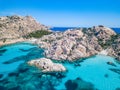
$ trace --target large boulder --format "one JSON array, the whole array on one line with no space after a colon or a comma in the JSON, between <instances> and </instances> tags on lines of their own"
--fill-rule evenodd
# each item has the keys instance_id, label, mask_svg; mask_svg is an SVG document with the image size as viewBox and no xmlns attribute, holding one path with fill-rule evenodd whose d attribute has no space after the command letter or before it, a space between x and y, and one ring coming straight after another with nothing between
<instances>
[{"instance_id":1,"label":"large boulder","mask_svg":"<svg viewBox=\"0 0 120 90\"><path fill-rule=\"evenodd\" d=\"M49 59L45 58L42 58L40 59L28 61L28 64L32 66L34 66L42 70L42 72L62 72L66 71L66 69L62 64L54 63Z\"/></svg>"}]
</instances>

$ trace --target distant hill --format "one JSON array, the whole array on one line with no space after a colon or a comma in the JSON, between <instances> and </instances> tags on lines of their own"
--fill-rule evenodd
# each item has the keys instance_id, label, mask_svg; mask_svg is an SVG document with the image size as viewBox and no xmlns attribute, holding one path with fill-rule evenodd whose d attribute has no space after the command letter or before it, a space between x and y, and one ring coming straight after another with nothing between
<instances>
[{"instance_id":1,"label":"distant hill","mask_svg":"<svg viewBox=\"0 0 120 90\"><path fill-rule=\"evenodd\" d=\"M19 38L32 32L39 30L46 30L50 29L46 26L37 22L33 17L29 16L24 16L26 17L20 16L15 15L13 16L8 16L0 17L0 40L7 39L14 39Z\"/></svg>"}]
</instances>

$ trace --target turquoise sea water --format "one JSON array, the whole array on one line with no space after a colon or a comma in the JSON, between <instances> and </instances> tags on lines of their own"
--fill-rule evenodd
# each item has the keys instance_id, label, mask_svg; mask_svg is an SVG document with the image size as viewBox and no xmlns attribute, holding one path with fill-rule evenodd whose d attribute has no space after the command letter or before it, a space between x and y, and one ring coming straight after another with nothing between
<instances>
[{"instance_id":1,"label":"turquoise sea water","mask_svg":"<svg viewBox=\"0 0 120 90\"><path fill-rule=\"evenodd\" d=\"M34 45L27 43L18 43L16 44L10 45L3 47L0 48L0 90L120 90L120 64L116 63L114 58L107 56L99 55L93 56L89 58L82 60L83 61L79 60L78 61L73 63L67 62L62 62L62 63L67 69L67 71L63 73L46 73L48 74L43 73L38 69L34 67L29 66L26 62L33 59L44 57L44 50L41 49ZM107 64L107 62L112 62L115 64L111 65Z\"/></svg>"}]
</instances>

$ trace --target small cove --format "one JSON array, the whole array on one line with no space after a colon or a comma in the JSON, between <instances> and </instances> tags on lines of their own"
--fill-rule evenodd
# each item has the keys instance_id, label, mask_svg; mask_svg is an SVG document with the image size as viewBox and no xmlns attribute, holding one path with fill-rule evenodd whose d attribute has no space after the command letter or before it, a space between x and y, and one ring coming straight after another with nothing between
<instances>
[{"instance_id":1,"label":"small cove","mask_svg":"<svg viewBox=\"0 0 120 90\"><path fill-rule=\"evenodd\" d=\"M76 78L78 78L80 79L76 81L79 83L82 83L79 85L85 85L79 87L88 87L86 86L92 87L93 90L97 89L100 90L116 90L116 88L120 88L120 74L119 72L120 68L120 64L116 63L114 59L114 58L108 56L98 55L88 58L82 62L79 62L79 65L76 66L74 63L70 64L71 63L63 63L63 64L67 69L68 71L62 75L64 75L64 77L58 78L58 73L50 74L45 74L41 73L38 69L29 66L25 63L30 60L39 58L44 57L44 53L43 49L38 48L37 46L29 43L18 43L16 44L10 45L0 48L0 50L4 50L4 51L0 53L1 54L0 59L0 77L1 75L0 81L0 90L2 90L1 88L8 89L13 89L14 87L14 90L20 89L21 90L56 90L70 90L69 88L70 87L71 88L72 83L68 83L69 80L76 80ZM107 62L112 62L117 66L108 65ZM71 89L71 90L75 90L76 89ZM48 87L45 86L47 85Z\"/></svg>"}]
</instances>

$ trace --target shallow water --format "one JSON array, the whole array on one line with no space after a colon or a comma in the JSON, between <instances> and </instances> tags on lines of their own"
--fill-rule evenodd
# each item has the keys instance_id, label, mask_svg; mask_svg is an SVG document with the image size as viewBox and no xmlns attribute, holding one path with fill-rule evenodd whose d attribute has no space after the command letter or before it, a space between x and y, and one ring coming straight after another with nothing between
<instances>
[{"instance_id":1,"label":"shallow water","mask_svg":"<svg viewBox=\"0 0 120 90\"><path fill-rule=\"evenodd\" d=\"M120 71L120 65L115 62L114 59L114 58L107 56L96 55L95 57L92 57L85 60L85 61L81 63L80 62L81 66L77 66L77 67L73 65L72 67L70 64L64 64L69 70L67 74L67 77L62 80L63 83L64 83L68 80L70 79L73 80L79 77L79 78L83 79L83 80L91 83L95 85L93 86L99 90L116 90L114 89L120 86L120 73L116 73L108 69L119 69ZM114 62L114 64L117 66L108 65L107 62L109 61ZM64 84L61 84L59 87L59 88L63 88L64 87L65 89Z\"/></svg>"},{"instance_id":2,"label":"shallow water","mask_svg":"<svg viewBox=\"0 0 120 90\"><path fill-rule=\"evenodd\" d=\"M45 74L40 72L40 70L35 68L36 67L31 67L26 64L27 61L30 60L38 58L44 57L44 51L36 46L28 43L19 43L11 45L10 45L0 48L0 50L3 50L0 53L0 90L9 90L7 89L16 90L84 90L97 90L95 89L102 90L119 90L120 86L120 66L119 64L115 62L114 58L107 56L97 55L86 59L82 62L77 61L79 62L72 63L64 62L63 65L67 68L67 72L63 73L51 73ZM111 65L107 64L107 62L112 62L115 64Z\"/></svg>"},{"instance_id":3,"label":"shallow water","mask_svg":"<svg viewBox=\"0 0 120 90\"><path fill-rule=\"evenodd\" d=\"M3 52L1 56L0 57L0 74L4 74L2 75L7 76L8 73L12 72L18 68L20 64L25 62L27 58L26 57L28 56L28 58L32 58L33 57L28 55L31 53L31 51L33 55L36 48L37 49L39 50L37 46L27 43L19 43L15 44L2 47L1 50L4 50L5 48L6 52ZM40 50L42 54L42 50L40 48ZM28 51L25 51L26 49ZM23 49L24 51L22 51ZM33 49L35 50L32 50ZM35 60L35 57L34 58Z\"/></svg>"}]
</instances>

